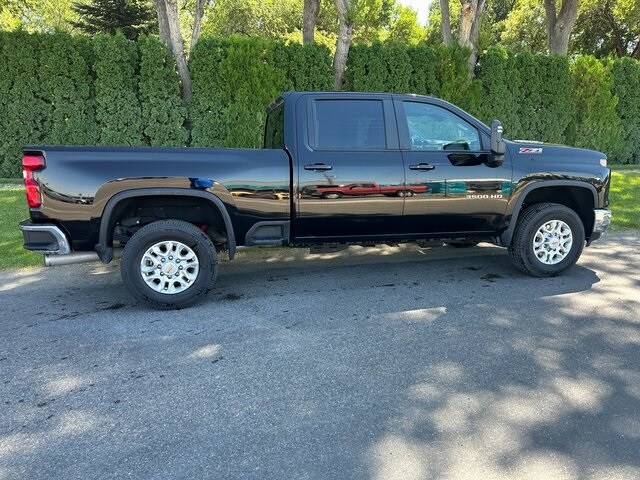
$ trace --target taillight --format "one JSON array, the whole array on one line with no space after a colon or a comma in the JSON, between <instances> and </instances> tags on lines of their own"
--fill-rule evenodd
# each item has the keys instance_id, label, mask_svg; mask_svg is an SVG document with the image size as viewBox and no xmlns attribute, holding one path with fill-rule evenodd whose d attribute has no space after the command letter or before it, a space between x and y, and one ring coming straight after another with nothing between
<instances>
[{"instance_id":1,"label":"taillight","mask_svg":"<svg viewBox=\"0 0 640 480\"><path fill-rule=\"evenodd\" d=\"M41 206L41 198L40 187L33 177L33 172L41 170L45 168L45 160L43 156L26 154L22 157L23 175L28 206L31 208L37 208Z\"/></svg>"}]
</instances>

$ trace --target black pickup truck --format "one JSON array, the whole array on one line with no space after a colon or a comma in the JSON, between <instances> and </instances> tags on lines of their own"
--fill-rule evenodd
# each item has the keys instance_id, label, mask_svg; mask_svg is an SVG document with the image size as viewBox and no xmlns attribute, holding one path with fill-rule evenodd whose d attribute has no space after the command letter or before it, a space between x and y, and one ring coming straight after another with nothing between
<instances>
[{"instance_id":1,"label":"black pickup truck","mask_svg":"<svg viewBox=\"0 0 640 480\"><path fill-rule=\"evenodd\" d=\"M284 246L321 248L407 242L443 242L455 246L468 246L483 241L506 247L516 267L535 276L554 276L576 263L584 246L600 237L610 224L611 214L607 208L610 177L606 156L599 152L533 142L503 140L501 122L493 121L491 128L451 104L438 99L412 95L329 92L287 92L269 107L263 149L214 149L30 146L24 148L23 165L30 219L20 223L26 249L44 254L47 266L101 259L106 264L122 246L121 270L123 280L133 295L158 307L177 308L188 305L210 289L217 275L217 253L225 251L232 260L238 246Z\"/></svg>"}]
</instances>

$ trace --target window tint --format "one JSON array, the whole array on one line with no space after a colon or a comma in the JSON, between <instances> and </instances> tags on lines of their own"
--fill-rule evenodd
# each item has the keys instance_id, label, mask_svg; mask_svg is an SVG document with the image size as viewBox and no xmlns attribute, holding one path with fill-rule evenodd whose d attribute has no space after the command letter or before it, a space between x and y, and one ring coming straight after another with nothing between
<instances>
[{"instance_id":1,"label":"window tint","mask_svg":"<svg viewBox=\"0 0 640 480\"><path fill-rule=\"evenodd\" d=\"M404 107L411 143L411 150L482 150L477 129L461 118L443 108L433 105L414 102L404 102Z\"/></svg>"},{"instance_id":2,"label":"window tint","mask_svg":"<svg viewBox=\"0 0 640 480\"><path fill-rule=\"evenodd\" d=\"M313 146L319 149L341 150L345 149L370 150L383 150L386 146L384 121L383 104L381 100L315 100L315 128Z\"/></svg>"},{"instance_id":3,"label":"window tint","mask_svg":"<svg viewBox=\"0 0 640 480\"><path fill-rule=\"evenodd\" d=\"M268 113L265 131L264 148L271 149L284 149L284 102L282 102Z\"/></svg>"}]
</instances>

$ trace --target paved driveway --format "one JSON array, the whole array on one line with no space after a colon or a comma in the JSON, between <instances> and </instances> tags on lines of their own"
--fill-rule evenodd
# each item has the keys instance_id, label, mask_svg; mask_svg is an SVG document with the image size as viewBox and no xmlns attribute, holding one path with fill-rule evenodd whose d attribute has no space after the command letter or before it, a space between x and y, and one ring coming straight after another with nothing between
<instances>
[{"instance_id":1,"label":"paved driveway","mask_svg":"<svg viewBox=\"0 0 640 480\"><path fill-rule=\"evenodd\" d=\"M586 251L579 264L564 277L534 279L514 271L504 251L487 245L467 250L371 249L353 248L347 253L311 261L299 251L280 251L272 257L252 254L222 266L217 289L196 307L182 311L150 312L129 297L114 266L73 266L4 273L0 286L0 478L153 478L366 479L505 478L594 479L640 478L640 234L612 234Z\"/></svg>"}]
</instances>

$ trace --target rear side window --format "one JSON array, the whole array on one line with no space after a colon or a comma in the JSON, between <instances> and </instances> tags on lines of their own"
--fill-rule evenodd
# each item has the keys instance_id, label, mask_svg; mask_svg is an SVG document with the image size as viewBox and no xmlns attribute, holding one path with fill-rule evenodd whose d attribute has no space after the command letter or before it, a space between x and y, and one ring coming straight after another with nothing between
<instances>
[{"instance_id":1,"label":"rear side window","mask_svg":"<svg viewBox=\"0 0 640 480\"><path fill-rule=\"evenodd\" d=\"M314 100L314 131L312 141L314 148L324 150L385 150L386 142L383 102L379 100L340 100Z\"/></svg>"},{"instance_id":2,"label":"rear side window","mask_svg":"<svg viewBox=\"0 0 640 480\"><path fill-rule=\"evenodd\" d=\"M282 102L268 113L265 130L264 148L269 149L284 149L284 102Z\"/></svg>"}]
</instances>

